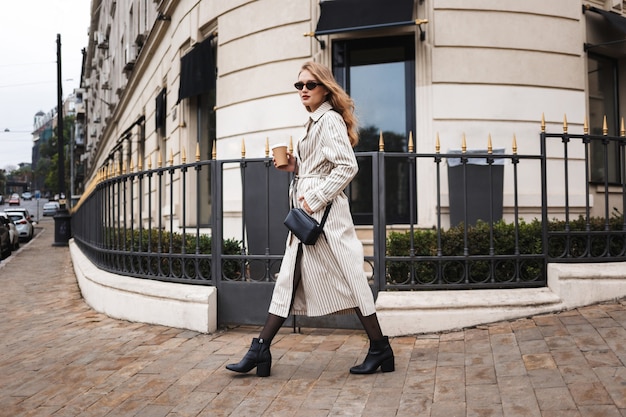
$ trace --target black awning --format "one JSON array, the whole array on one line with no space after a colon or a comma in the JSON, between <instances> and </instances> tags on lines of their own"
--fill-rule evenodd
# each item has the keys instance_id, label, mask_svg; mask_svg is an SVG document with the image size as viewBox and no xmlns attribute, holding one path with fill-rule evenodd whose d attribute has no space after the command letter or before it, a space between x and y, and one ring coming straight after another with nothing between
<instances>
[{"instance_id":1,"label":"black awning","mask_svg":"<svg viewBox=\"0 0 626 417\"><path fill-rule=\"evenodd\" d=\"M216 80L216 75L214 53L214 49L212 45L213 35L202 42L195 45L193 49L181 58L181 66L178 102L185 98L199 95L210 91L215 88Z\"/></svg>"},{"instance_id":2,"label":"black awning","mask_svg":"<svg viewBox=\"0 0 626 417\"><path fill-rule=\"evenodd\" d=\"M604 17L610 24L612 26L623 34L626 34L626 18L618 14L587 5L583 5L583 13L590 11L597 13ZM584 43L584 50L588 51L593 48L614 45L624 43L626 42L626 36L624 36L620 39L596 44L592 44Z\"/></svg>"},{"instance_id":3,"label":"black awning","mask_svg":"<svg viewBox=\"0 0 626 417\"><path fill-rule=\"evenodd\" d=\"M409 25L415 24L413 17L414 0L320 0L320 15L314 35L320 35L352 31Z\"/></svg>"},{"instance_id":4,"label":"black awning","mask_svg":"<svg viewBox=\"0 0 626 417\"><path fill-rule=\"evenodd\" d=\"M598 13L608 20L611 25L622 32L626 34L626 18L618 14L591 6L583 6L583 11L592 11Z\"/></svg>"}]
</instances>

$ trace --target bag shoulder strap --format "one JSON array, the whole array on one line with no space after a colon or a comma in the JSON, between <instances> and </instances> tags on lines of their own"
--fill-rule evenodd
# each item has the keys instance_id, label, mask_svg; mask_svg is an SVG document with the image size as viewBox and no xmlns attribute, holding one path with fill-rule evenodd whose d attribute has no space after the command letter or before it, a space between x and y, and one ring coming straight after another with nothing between
<instances>
[{"instance_id":1,"label":"bag shoulder strap","mask_svg":"<svg viewBox=\"0 0 626 417\"><path fill-rule=\"evenodd\" d=\"M320 227L322 227L322 229L324 225L328 216L332 203L329 203L326 207L325 211L320 223Z\"/></svg>"}]
</instances>

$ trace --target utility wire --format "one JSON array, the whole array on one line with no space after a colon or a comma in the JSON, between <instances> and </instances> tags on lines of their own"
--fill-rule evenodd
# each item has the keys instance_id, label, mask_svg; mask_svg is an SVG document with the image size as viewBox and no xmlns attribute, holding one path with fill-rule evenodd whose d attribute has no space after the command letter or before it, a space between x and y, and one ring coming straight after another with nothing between
<instances>
[{"instance_id":1,"label":"utility wire","mask_svg":"<svg viewBox=\"0 0 626 417\"><path fill-rule=\"evenodd\" d=\"M29 63L20 63L4 64L0 65L0 68L7 67L21 66L40 65L53 63L57 63L54 61L45 61L47 62Z\"/></svg>"}]
</instances>

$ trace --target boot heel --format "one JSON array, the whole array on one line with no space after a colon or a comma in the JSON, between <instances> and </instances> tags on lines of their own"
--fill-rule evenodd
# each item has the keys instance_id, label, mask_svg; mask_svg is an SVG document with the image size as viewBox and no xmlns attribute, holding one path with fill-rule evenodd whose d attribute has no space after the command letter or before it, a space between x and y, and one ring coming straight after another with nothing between
<instances>
[{"instance_id":1,"label":"boot heel","mask_svg":"<svg viewBox=\"0 0 626 417\"><path fill-rule=\"evenodd\" d=\"M381 363L381 368L382 372L391 372L395 371L395 362L393 357L390 358L386 360Z\"/></svg>"},{"instance_id":2,"label":"boot heel","mask_svg":"<svg viewBox=\"0 0 626 417\"><path fill-rule=\"evenodd\" d=\"M257 363L257 369L256 373L258 377L266 377L270 376L271 368L271 362L265 362L261 363Z\"/></svg>"}]
</instances>

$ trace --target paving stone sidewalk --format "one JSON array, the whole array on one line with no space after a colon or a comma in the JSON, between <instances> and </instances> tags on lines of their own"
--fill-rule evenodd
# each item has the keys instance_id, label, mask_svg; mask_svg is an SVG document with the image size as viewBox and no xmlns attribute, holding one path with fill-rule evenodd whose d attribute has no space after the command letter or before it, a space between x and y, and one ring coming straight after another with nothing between
<instances>
[{"instance_id":1,"label":"paving stone sidewalk","mask_svg":"<svg viewBox=\"0 0 626 417\"><path fill-rule=\"evenodd\" d=\"M411 416L450 417L459 416L626 417L626 300L581 308L576 310L499 323L454 332L392 338L396 359L396 372L362 376L348 374L348 368L363 359L368 342L360 331L305 329L295 335L290 328L281 329L272 347L274 362L271 378L235 374L225 370L224 365L242 358L259 327L237 327L209 335L178 329L116 320L91 310L82 300L75 279L67 247L54 247L54 222L41 221L36 238L0 265L1 302L0 309L0 416L299 416Z\"/></svg>"}]
</instances>

